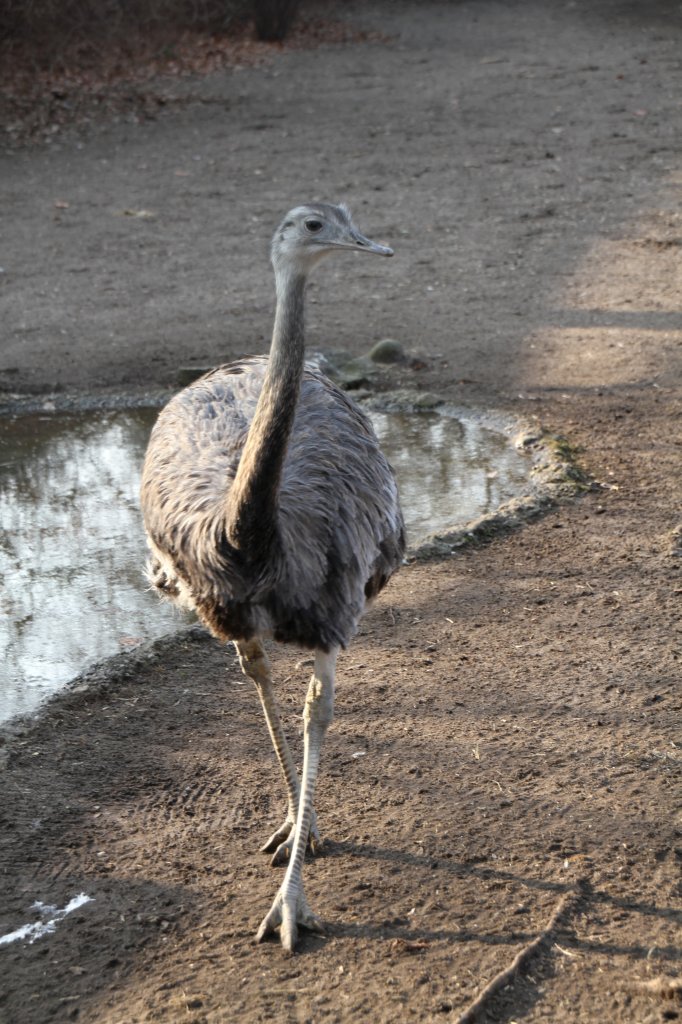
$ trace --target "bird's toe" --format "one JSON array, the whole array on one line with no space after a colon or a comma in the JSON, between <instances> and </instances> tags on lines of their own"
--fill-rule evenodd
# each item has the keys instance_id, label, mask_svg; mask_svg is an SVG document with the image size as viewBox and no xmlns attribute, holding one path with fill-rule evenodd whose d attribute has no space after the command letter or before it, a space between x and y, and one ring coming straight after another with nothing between
<instances>
[{"instance_id":1,"label":"bird's toe","mask_svg":"<svg viewBox=\"0 0 682 1024\"><path fill-rule=\"evenodd\" d=\"M270 910L261 922L256 935L256 942L260 943L275 932L282 922L282 901L279 893Z\"/></svg>"},{"instance_id":2,"label":"bird's toe","mask_svg":"<svg viewBox=\"0 0 682 1024\"><path fill-rule=\"evenodd\" d=\"M274 901L270 910L261 923L256 935L256 941L260 943L275 932L279 928L281 945L286 953L293 955L298 938L299 926L320 934L325 933L324 925L320 917L313 912L309 906L302 890L286 894L281 888Z\"/></svg>"},{"instance_id":3,"label":"bird's toe","mask_svg":"<svg viewBox=\"0 0 682 1024\"><path fill-rule=\"evenodd\" d=\"M272 861L273 865L280 862L276 859L282 846L286 845L286 841L294 834L294 823L287 819L267 840L260 848L261 852L268 853L276 853ZM288 847L291 848L291 843Z\"/></svg>"},{"instance_id":4,"label":"bird's toe","mask_svg":"<svg viewBox=\"0 0 682 1024\"><path fill-rule=\"evenodd\" d=\"M275 867L286 864L290 857L293 844L291 839L287 839L277 847L270 861L271 866Z\"/></svg>"},{"instance_id":5,"label":"bird's toe","mask_svg":"<svg viewBox=\"0 0 682 1024\"><path fill-rule=\"evenodd\" d=\"M289 955L293 955L298 937L298 930L296 918L289 908L285 906L280 927L280 941L284 951Z\"/></svg>"},{"instance_id":6,"label":"bird's toe","mask_svg":"<svg viewBox=\"0 0 682 1024\"><path fill-rule=\"evenodd\" d=\"M324 840L320 837L318 832L311 829L308 842L308 849L313 856L319 856L324 850L325 844Z\"/></svg>"},{"instance_id":7,"label":"bird's toe","mask_svg":"<svg viewBox=\"0 0 682 1024\"><path fill-rule=\"evenodd\" d=\"M295 824L287 819L269 838L261 848L261 852L272 853L271 866L278 866L287 863L291 855L295 839ZM307 850L314 856L320 854L324 848L324 843L320 836L317 825L314 811L308 836Z\"/></svg>"},{"instance_id":8,"label":"bird's toe","mask_svg":"<svg viewBox=\"0 0 682 1024\"><path fill-rule=\"evenodd\" d=\"M306 903L304 909L300 911L298 921L305 928L318 934L325 934L326 929L322 920L318 915L314 913Z\"/></svg>"}]
</instances>

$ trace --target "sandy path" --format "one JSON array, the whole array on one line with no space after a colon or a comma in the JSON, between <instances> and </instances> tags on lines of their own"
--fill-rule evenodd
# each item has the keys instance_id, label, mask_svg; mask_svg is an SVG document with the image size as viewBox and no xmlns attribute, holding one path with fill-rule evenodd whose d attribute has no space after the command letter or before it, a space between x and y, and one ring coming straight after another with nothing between
<instances>
[{"instance_id":1,"label":"sandy path","mask_svg":"<svg viewBox=\"0 0 682 1024\"><path fill-rule=\"evenodd\" d=\"M312 195L347 199L368 232L396 244L391 266L328 266L311 288L311 345L360 351L387 334L424 355L428 366L405 382L508 408L566 433L599 486L520 531L445 561L407 567L374 610L341 666L338 711L325 756L318 806L329 854L308 866L309 898L330 925L327 938L309 937L294 961L250 941L278 880L256 848L280 815L282 795L256 702L230 654L196 637L177 641L61 702L0 746L4 801L0 809L0 937L36 918L34 899L62 908L81 891L94 899L57 923L56 935L1 947L0 1020L13 1024L44 1021L163 1022L455 1020L477 991L543 929L562 895L580 883L575 901L524 973L490 1003L482 1020L646 1023L678 1019L680 1003L640 984L680 972L679 809L681 393L679 59L682 30L678 4L582 3L370 4L348 10L357 23L384 30L393 41L281 54L267 66L178 86L197 100L143 124L123 123L1 158L0 199L5 211L4 333L0 380L7 393L171 384L178 365L203 364L266 347L272 301L265 246L272 226L288 204ZM296 734L306 674L293 651L275 656L287 725Z\"/></svg>"}]
</instances>

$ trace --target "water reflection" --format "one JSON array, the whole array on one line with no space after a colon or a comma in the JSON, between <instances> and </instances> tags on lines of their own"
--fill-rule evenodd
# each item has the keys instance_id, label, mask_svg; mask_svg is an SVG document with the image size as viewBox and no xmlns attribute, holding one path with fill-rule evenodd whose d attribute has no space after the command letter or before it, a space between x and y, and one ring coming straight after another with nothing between
<instances>
[{"instance_id":1,"label":"water reflection","mask_svg":"<svg viewBox=\"0 0 682 1024\"><path fill-rule=\"evenodd\" d=\"M142 640L167 632L182 620L176 611L147 591L142 571L146 555L138 503L139 470L155 410L136 410L106 414L33 416L0 422L0 643L5 651L0 673L0 720L31 709L88 664ZM410 415L372 414L376 429L398 477L411 542L490 510L521 489L528 475L525 463L501 435L469 421L431 414Z\"/></svg>"},{"instance_id":2,"label":"water reflection","mask_svg":"<svg viewBox=\"0 0 682 1024\"><path fill-rule=\"evenodd\" d=\"M168 631L169 614L146 590L141 568L146 554L138 508L139 463L155 413L147 411L130 415L28 417L0 423L0 571L1 595L0 643L5 649L0 719L30 709L92 661L115 652L136 639Z\"/></svg>"},{"instance_id":3,"label":"water reflection","mask_svg":"<svg viewBox=\"0 0 682 1024\"><path fill-rule=\"evenodd\" d=\"M502 433L488 429L473 419L462 419L436 414L373 414L372 419L383 449L397 476L410 544L415 545L427 535L446 531L494 509L514 495L522 493L528 478L529 464L509 443Z\"/></svg>"}]
</instances>

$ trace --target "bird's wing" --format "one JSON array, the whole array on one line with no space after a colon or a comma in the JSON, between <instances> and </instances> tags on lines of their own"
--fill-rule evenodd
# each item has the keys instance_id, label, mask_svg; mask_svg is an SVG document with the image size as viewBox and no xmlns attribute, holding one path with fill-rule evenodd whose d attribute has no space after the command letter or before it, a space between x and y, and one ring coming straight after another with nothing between
<instances>
[{"instance_id":1,"label":"bird's wing","mask_svg":"<svg viewBox=\"0 0 682 1024\"><path fill-rule=\"evenodd\" d=\"M141 501L146 529L155 546L170 559L194 590L203 578L202 586L225 586L225 566L220 556L226 499L236 471L261 388L267 357L254 357L213 370L175 396L161 412L152 432L143 468L141 490ZM201 569L200 574L193 573L193 562Z\"/></svg>"},{"instance_id":2,"label":"bird's wing","mask_svg":"<svg viewBox=\"0 0 682 1024\"><path fill-rule=\"evenodd\" d=\"M307 368L303 381L293 431L284 465L279 504L279 521L286 561L286 584L288 594L303 607L313 600L327 605L330 619L336 616L347 641L363 611L366 597L373 595L400 564L404 548L404 531L395 478L379 446L369 419L347 395L319 373ZM376 587L371 594L366 588L378 572Z\"/></svg>"}]
</instances>

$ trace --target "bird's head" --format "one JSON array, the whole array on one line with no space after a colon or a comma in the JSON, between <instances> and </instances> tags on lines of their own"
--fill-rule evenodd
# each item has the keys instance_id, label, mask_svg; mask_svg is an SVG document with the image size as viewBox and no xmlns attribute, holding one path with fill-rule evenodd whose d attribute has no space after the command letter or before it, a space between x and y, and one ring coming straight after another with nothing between
<instances>
[{"instance_id":1,"label":"bird's head","mask_svg":"<svg viewBox=\"0 0 682 1024\"><path fill-rule=\"evenodd\" d=\"M337 250L352 250L372 253L385 256L393 256L393 250L370 240L360 233L353 223L347 206L322 203L301 205L289 211L275 232L271 247L271 257L275 270L293 269L305 274L324 256Z\"/></svg>"}]
</instances>

